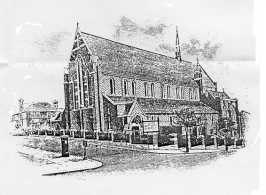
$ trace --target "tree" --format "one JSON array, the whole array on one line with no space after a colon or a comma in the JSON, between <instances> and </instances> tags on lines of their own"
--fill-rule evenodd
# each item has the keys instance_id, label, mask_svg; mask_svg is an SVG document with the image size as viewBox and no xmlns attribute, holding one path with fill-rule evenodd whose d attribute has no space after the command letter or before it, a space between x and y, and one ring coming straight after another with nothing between
<instances>
[{"instance_id":1,"label":"tree","mask_svg":"<svg viewBox=\"0 0 266 195\"><path fill-rule=\"evenodd\" d=\"M190 139L189 141L190 135L189 137L190 133L189 128L195 126L197 126L197 121L198 121L196 116L194 112L189 108L185 108L178 111L176 111L175 114L177 118L177 121L185 128L186 138L186 152L189 152L189 145Z\"/></svg>"}]
</instances>

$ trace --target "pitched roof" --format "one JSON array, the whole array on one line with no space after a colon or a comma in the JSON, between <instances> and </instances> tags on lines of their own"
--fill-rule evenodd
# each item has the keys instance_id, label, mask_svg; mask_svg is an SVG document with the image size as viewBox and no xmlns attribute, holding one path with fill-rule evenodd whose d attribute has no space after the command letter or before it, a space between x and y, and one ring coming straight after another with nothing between
<instances>
[{"instance_id":1,"label":"pitched roof","mask_svg":"<svg viewBox=\"0 0 266 195\"><path fill-rule=\"evenodd\" d=\"M176 59L172 57L157 53L138 48L117 42L94 35L83 32L81 32L81 35L91 53L99 57L100 62L100 66L103 74L105 74L122 77L133 78L143 80L155 81L165 83L170 83L174 84L181 85L197 86L193 79L193 74L194 66L191 62L185 61L180 62Z\"/></svg>"},{"instance_id":2,"label":"pitched roof","mask_svg":"<svg viewBox=\"0 0 266 195\"><path fill-rule=\"evenodd\" d=\"M174 111L179 111L184 108L189 108L196 113L205 113L218 114L218 112L210 107L206 105L201 102L197 101L176 100L163 99L147 98L121 97L123 96L108 96L111 100L117 104L117 103L122 102L128 102L136 100L142 109L146 114L158 114L165 113L170 114L176 112Z\"/></svg>"},{"instance_id":3,"label":"pitched roof","mask_svg":"<svg viewBox=\"0 0 266 195\"><path fill-rule=\"evenodd\" d=\"M229 95L224 92L214 91L209 90L208 93L209 91L209 95L210 94L215 98L225 99L229 99L231 97L227 96Z\"/></svg>"},{"instance_id":4,"label":"pitched roof","mask_svg":"<svg viewBox=\"0 0 266 195\"><path fill-rule=\"evenodd\" d=\"M28 106L24 108L24 111L55 111L58 109L51 104L47 102L36 102L38 103L33 103Z\"/></svg>"},{"instance_id":5,"label":"pitched roof","mask_svg":"<svg viewBox=\"0 0 266 195\"><path fill-rule=\"evenodd\" d=\"M57 112L55 116L50 119L51 122L55 122L62 121L62 116L63 112Z\"/></svg>"},{"instance_id":6,"label":"pitched roof","mask_svg":"<svg viewBox=\"0 0 266 195\"><path fill-rule=\"evenodd\" d=\"M142 98L137 100L139 105L140 105L145 113L166 113L171 114L177 111L177 112L185 108L190 108L192 112L193 111L198 114L204 113L207 114L207 113L212 114L218 114L218 112L210 107L206 105L201 102L179 100L175 100L155 99L146 99Z\"/></svg>"}]
</instances>

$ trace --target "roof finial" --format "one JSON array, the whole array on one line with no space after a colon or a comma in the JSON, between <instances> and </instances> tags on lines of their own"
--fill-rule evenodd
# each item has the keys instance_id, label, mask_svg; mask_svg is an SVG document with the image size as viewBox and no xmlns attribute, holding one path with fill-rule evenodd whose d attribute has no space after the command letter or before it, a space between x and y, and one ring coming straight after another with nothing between
<instances>
[{"instance_id":1,"label":"roof finial","mask_svg":"<svg viewBox=\"0 0 266 195\"><path fill-rule=\"evenodd\" d=\"M175 51L176 56L175 56L177 60L182 61L181 56L181 52L179 38L178 30L178 26L176 26L176 53Z\"/></svg>"},{"instance_id":2,"label":"roof finial","mask_svg":"<svg viewBox=\"0 0 266 195\"><path fill-rule=\"evenodd\" d=\"M79 22L77 20L76 27L76 28L78 32L80 27L79 26Z\"/></svg>"},{"instance_id":3,"label":"roof finial","mask_svg":"<svg viewBox=\"0 0 266 195\"><path fill-rule=\"evenodd\" d=\"M199 59L197 55L197 65L199 65Z\"/></svg>"}]
</instances>

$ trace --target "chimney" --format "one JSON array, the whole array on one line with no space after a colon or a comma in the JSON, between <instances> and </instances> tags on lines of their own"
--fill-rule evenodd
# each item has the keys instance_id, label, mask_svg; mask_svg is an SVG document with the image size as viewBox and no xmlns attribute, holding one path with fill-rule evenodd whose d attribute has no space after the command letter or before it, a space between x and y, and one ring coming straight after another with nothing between
<instances>
[{"instance_id":1,"label":"chimney","mask_svg":"<svg viewBox=\"0 0 266 195\"><path fill-rule=\"evenodd\" d=\"M52 103L54 108L56 108L57 110L58 106L58 100L54 100Z\"/></svg>"},{"instance_id":2,"label":"chimney","mask_svg":"<svg viewBox=\"0 0 266 195\"><path fill-rule=\"evenodd\" d=\"M20 98L19 100L18 98L18 102L19 112L22 112L24 108L24 99Z\"/></svg>"}]
</instances>

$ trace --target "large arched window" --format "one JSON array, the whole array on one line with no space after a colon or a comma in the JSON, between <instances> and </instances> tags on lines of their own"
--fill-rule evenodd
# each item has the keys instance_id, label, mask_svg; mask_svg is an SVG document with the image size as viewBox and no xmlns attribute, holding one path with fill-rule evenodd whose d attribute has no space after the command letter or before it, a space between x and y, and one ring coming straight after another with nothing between
<instances>
[{"instance_id":1,"label":"large arched window","mask_svg":"<svg viewBox=\"0 0 266 195\"><path fill-rule=\"evenodd\" d=\"M161 98L164 98L164 86L165 85L161 84Z\"/></svg>"},{"instance_id":2,"label":"large arched window","mask_svg":"<svg viewBox=\"0 0 266 195\"><path fill-rule=\"evenodd\" d=\"M155 97L154 84L155 83L151 83L151 96L154 97Z\"/></svg>"},{"instance_id":3,"label":"large arched window","mask_svg":"<svg viewBox=\"0 0 266 195\"><path fill-rule=\"evenodd\" d=\"M180 93L181 95L181 99L185 99L184 96L184 87L181 87Z\"/></svg>"},{"instance_id":4,"label":"large arched window","mask_svg":"<svg viewBox=\"0 0 266 195\"><path fill-rule=\"evenodd\" d=\"M176 99L181 99L180 91L180 87L176 87Z\"/></svg>"},{"instance_id":5,"label":"large arched window","mask_svg":"<svg viewBox=\"0 0 266 195\"><path fill-rule=\"evenodd\" d=\"M189 99L192 100L193 99L193 95L192 88L189 88Z\"/></svg>"},{"instance_id":6,"label":"large arched window","mask_svg":"<svg viewBox=\"0 0 266 195\"><path fill-rule=\"evenodd\" d=\"M115 94L115 82L113 78L111 78L110 81L110 94Z\"/></svg>"},{"instance_id":7,"label":"large arched window","mask_svg":"<svg viewBox=\"0 0 266 195\"><path fill-rule=\"evenodd\" d=\"M168 84L167 89L167 98L170 98L170 86Z\"/></svg>"},{"instance_id":8,"label":"large arched window","mask_svg":"<svg viewBox=\"0 0 266 195\"><path fill-rule=\"evenodd\" d=\"M198 100L198 88L193 88L193 92L194 100Z\"/></svg>"},{"instance_id":9,"label":"large arched window","mask_svg":"<svg viewBox=\"0 0 266 195\"><path fill-rule=\"evenodd\" d=\"M134 80L132 83L132 95L136 95L136 82Z\"/></svg>"},{"instance_id":10,"label":"large arched window","mask_svg":"<svg viewBox=\"0 0 266 195\"><path fill-rule=\"evenodd\" d=\"M127 95L128 93L128 81L126 80L124 80L124 94Z\"/></svg>"},{"instance_id":11,"label":"large arched window","mask_svg":"<svg viewBox=\"0 0 266 195\"><path fill-rule=\"evenodd\" d=\"M146 81L144 84L144 95L147 96L148 96L148 87Z\"/></svg>"}]
</instances>

